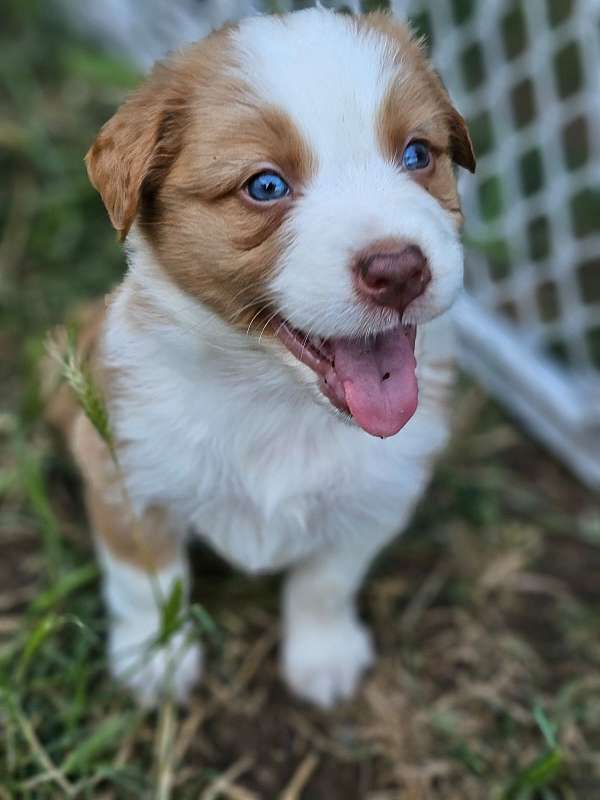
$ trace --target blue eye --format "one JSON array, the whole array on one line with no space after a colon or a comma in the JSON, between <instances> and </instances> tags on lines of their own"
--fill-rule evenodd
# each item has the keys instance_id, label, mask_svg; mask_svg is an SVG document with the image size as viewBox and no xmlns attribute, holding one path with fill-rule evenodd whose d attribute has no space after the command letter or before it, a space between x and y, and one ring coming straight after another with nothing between
<instances>
[{"instance_id":1,"label":"blue eye","mask_svg":"<svg viewBox=\"0 0 600 800\"><path fill-rule=\"evenodd\" d=\"M429 148L426 143L419 141L414 141L409 144L404 151L402 158L402 164L405 169L411 171L423 169L429 165L431 160L431 156Z\"/></svg>"},{"instance_id":2,"label":"blue eye","mask_svg":"<svg viewBox=\"0 0 600 800\"><path fill-rule=\"evenodd\" d=\"M248 194L256 201L265 202L280 199L288 195L290 190L288 185L277 173L265 171L256 175L250 179L246 186Z\"/></svg>"}]
</instances>

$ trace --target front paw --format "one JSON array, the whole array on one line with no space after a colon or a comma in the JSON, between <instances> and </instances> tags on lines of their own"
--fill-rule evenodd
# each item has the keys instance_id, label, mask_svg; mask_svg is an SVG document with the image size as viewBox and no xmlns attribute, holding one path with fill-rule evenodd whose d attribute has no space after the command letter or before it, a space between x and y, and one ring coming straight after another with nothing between
<instances>
[{"instance_id":1,"label":"front paw","mask_svg":"<svg viewBox=\"0 0 600 800\"><path fill-rule=\"evenodd\" d=\"M330 708L337 702L353 695L364 672L373 663L373 650L370 636L366 628L350 615L341 619L304 621L300 624L291 626L283 645L282 662L283 675L289 686L297 695L323 708Z\"/></svg>"},{"instance_id":2,"label":"front paw","mask_svg":"<svg viewBox=\"0 0 600 800\"><path fill-rule=\"evenodd\" d=\"M151 636L140 639L139 633L126 623L116 623L111 631L109 641L109 657L111 673L120 682L132 691L140 705L151 708L157 705L163 697L171 697L181 704L185 703L193 686L200 679L202 663L202 651L199 643L192 640L189 631L181 631L173 635L165 645L157 645Z\"/></svg>"}]
</instances>

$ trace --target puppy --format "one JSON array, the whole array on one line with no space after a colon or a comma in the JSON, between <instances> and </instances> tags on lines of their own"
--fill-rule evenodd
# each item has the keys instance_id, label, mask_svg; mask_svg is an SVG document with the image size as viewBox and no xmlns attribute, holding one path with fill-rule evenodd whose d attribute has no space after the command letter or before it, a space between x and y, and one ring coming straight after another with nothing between
<instances>
[{"instance_id":1,"label":"puppy","mask_svg":"<svg viewBox=\"0 0 600 800\"><path fill-rule=\"evenodd\" d=\"M352 694L373 657L371 638L355 612L354 597L373 557L402 529L427 483L435 456L446 443L453 346L445 313L462 287L463 267L455 164L473 171L475 162L468 131L420 46L405 26L382 14L352 17L317 8L280 16L250 18L220 30L159 65L102 130L86 157L89 175L126 247L128 274L87 334L94 371L108 405L116 458L74 402L58 416L85 479L88 507L104 577L104 592L111 619L109 650L111 670L147 705L168 689L182 702L202 671L202 647L182 628L163 648L154 646L160 622L159 597L167 597L178 580L188 594L187 534L199 535L231 563L250 573L289 569L284 586L281 660L284 679L295 693L325 708Z\"/></svg>"}]
</instances>

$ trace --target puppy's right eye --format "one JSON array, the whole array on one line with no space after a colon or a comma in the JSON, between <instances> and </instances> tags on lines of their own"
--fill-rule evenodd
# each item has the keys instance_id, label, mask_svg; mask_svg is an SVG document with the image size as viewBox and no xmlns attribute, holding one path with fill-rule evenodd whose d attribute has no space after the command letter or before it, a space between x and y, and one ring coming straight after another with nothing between
<instances>
[{"instance_id":1,"label":"puppy's right eye","mask_svg":"<svg viewBox=\"0 0 600 800\"><path fill-rule=\"evenodd\" d=\"M254 176L249 180L245 187L248 194L252 199L261 202L267 202L281 199L290 193L290 188L283 178L274 172L265 171Z\"/></svg>"}]
</instances>

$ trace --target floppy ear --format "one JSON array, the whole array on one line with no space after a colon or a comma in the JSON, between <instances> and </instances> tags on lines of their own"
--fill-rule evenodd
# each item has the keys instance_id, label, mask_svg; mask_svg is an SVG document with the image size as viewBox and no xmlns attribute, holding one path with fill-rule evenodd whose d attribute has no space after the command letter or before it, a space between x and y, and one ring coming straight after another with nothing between
<instances>
[{"instance_id":1,"label":"floppy ear","mask_svg":"<svg viewBox=\"0 0 600 800\"><path fill-rule=\"evenodd\" d=\"M141 88L132 95L103 127L85 157L88 175L92 184L100 194L113 225L118 232L122 241L126 236L135 218L143 190L151 178L155 179L168 168L180 146L180 131L179 116L183 109L184 99L181 90L177 92L173 75L167 67L159 65Z\"/></svg>"},{"instance_id":2,"label":"floppy ear","mask_svg":"<svg viewBox=\"0 0 600 800\"><path fill-rule=\"evenodd\" d=\"M436 69L430 67L430 74L437 85L438 93L450 133L450 155L455 164L466 169L470 172L475 172L476 163L475 152L467 124L463 116L458 112L454 106L442 77Z\"/></svg>"},{"instance_id":3,"label":"floppy ear","mask_svg":"<svg viewBox=\"0 0 600 800\"><path fill-rule=\"evenodd\" d=\"M476 159L472 142L467 125L464 119L452 105L449 113L450 133L450 152L453 161L460 166L474 173L476 168Z\"/></svg>"},{"instance_id":4,"label":"floppy ear","mask_svg":"<svg viewBox=\"0 0 600 800\"><path fill-rule=\"evenodd\" d=\"M461 115L453 105L447 89L441 76L436 70L431 70L437 81L442 103L446 110L446 116L450 132L450 154L454 162L474 174L476 167L476 159L472 142L465 119Z\"/></svg>"}]
</instances>

